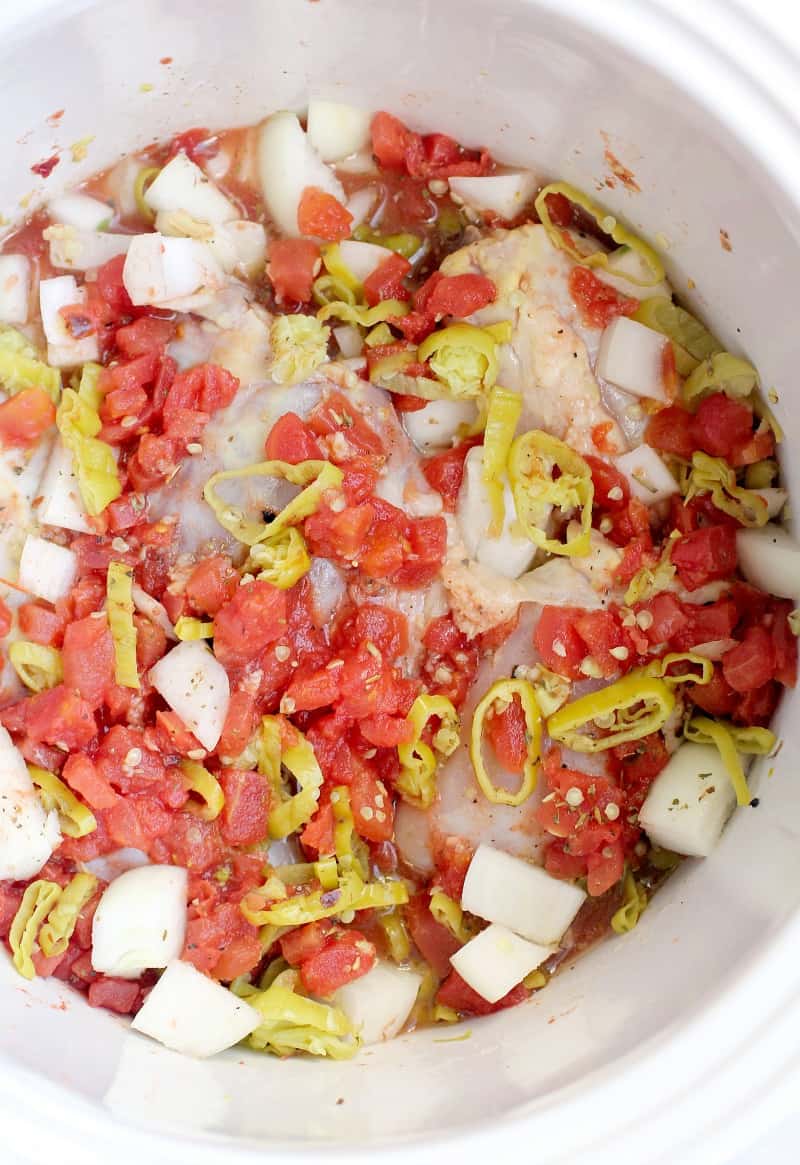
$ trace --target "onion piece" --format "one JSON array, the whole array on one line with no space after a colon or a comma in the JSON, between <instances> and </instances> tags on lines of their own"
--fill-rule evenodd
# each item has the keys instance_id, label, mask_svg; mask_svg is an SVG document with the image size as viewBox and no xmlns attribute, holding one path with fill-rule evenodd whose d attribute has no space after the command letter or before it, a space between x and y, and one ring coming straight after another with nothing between
<instances>
[{"instance_id":1,"label":"onion piece","mask_svg":"<svg viewBox=\"0 0 800 1165\"><path fill-rule=\"evenodd\" d=\"M184 309L190 311L193 297L204 296L220 289L225 281L224 273L208 244L191 238L169 237L155 232L132 237L122 275L124 287L135 305L165 305L174 301L184 301L188 306Z\"/></svg>"},{"instance_id":2,"label":"onion piece","mask_svg":"<svg viewBox=\"0 0 800 1165\"><path fill-rule=\"evenodd\" d=\"M47 213L53 223L64 224L88 232L97 232L114 214L113 208L106 203L80 192L73 192L63 194L51 200L47 205Z\"/></svg>"},{"instance_id":3,"label":"onion piece","mask_svg":"<svg viewBox=\"0 0 800 1165\"><path fill-rule=\"evenodd\" d=\"M132 240L132 235L118 234L81 229L68 225L56 224L44 230L43 234L49 243L49 258L53 267L71 270L86 271L98 268L117 256L126 253Z\"/></svg>"},{"instance_id":4,"label":"onion piece","mask_svg":"<svg viewBox=\"0 0 800 1165\"><path fill-rule=\"evenodd\" d=\"M144 200L154 212L182 211L198 221L216 225L239 218L238 209L210 179L183 151L170 159L144 193Z\"/></svg>"},{"instance_id":5,"label":"onion piece","mask_svg":"<svg viewBox=\"0 0 800 1165\"><path fill-rule=\"evenodd\" d=\"M13 743L6 729L0 725L0 879L19 880L31 878L41 869L62 840L56 811L45 812L22 755Z\"/></svg>"},{"instance_id":6,"label":"onion piece","mask_svg":"<svg viewBox=\"0 0 800 1165\"><path fill-rule=\"evenodd\" d=\"M11 324L24 324L28 321L32 275L30 259L25 255L9 253L0 255L0 322Z\"/></svg>"},{"instance_id":7,"label":"onion piece","mask_svg":"<svg viewBox=\"0 0 800 1165\"><path fill-rule=\"evenodd\" d=\"M374 185L360 189L354 192L347 201L347 208L353 219L351 229L354 229L371 217L380 194L379 190Z\"/></svg>"},{"instance_id":8,"label":"onion piece","mask_svg":"<svg viewBox=\"0 0 800 1165\"><path fill-rule=\"evenodd\" d=\"M134 582L132 586L132 598L136 611L144 616L164 631L168 640L177 641L177 636L172 623L163 604L150 595L140 586Z\"/></svg>"},{"instance_id":9,"label":"onion piece","mask_svg":"<svg viewBox=\"0 0 800 1165\"><path fill-rule=\"evenodd\" d=\"M784 598L795 599L800 598L800 544L783 527L770 523L760 528L739 529L736 533L739 566L746 579L765 592Z\"/></svg>"},{"instance_id":10,"label":"onion piece","mask_svg":"<svg viewBox=\"0 0 800 1165\"><path fill-rule=\"evenodd\" d=\"M267 209L279 229L288 236L300 235L297 219L298 208L304 190L310 186L318 187L345 203L343 188L331 169L324 163L313 148L295 115L285 110L271 115L260 128L258 147L258 164L260 181Z\"/></svg>"},{"instance_id":11,"label":"onion piece","mask_svg":"<svg viewBox=\"0 0 800 1165\"><path fill-rule=\"evenodd\" d=\"M361 334L357 328L352 325L347 324L331 329L342 356L346 359L352 359L360 356L364 346Z\"/></svg>"},{"instance_id":12,"label":"onion piece","mask_svg":"<svg viewBox=\"0 0 800 1165\"><path fill-rule=\"evenodd\" d=\"M143 1006L131 1023L132 1028L181 1053L201 1057L208 1057L236 1044L254 1031L261 1021L260 1012L225 988L200 972L192 964L175 959L168 967L148 996Z\"/></svg>"},{"instance_id":13,"label":"onion piece","mask_svg":"<svg viewBox=\"0 0 800 1165\"><path fill-rule=\"evenodd\" d=\"M345 240L339 243L339 255L342 261L358 282L362 283L388 258L395 254L390 249L376 244L354 240Z\"/></svg>"},{"instance_id":14,"label":"onion piece","mask_svg":"<svg viewBox=\"0 0 800 1165\"><path fill-rule=\"evenodd\" d=\"M788 491L782 488L773 487L754 490L766 503L768 516L771 520L777 518L781 512L788 499Z\"/></svg>"},{"instance_id":15,"label":"onion piece","mask_svg":"<svg viewBox=\"0 0 800 1165\"><path fill-rule=\"evenodd\" d=\"M495 1003L553 954L558 947L535 944L521 937L501 924L493 923L469 941L451 957L451 964L465 982L488 1002Z\"/></svg>"},{"instance_id":16,"label":"onion piece","mask_svg":"<svg viewBox=\"0 0 800 1165\"><path fill-rule=\"evenodd\" d=\"M237 220L219 225L207 242L220 265L225 271L247 278L254 278L262 272L266 262L267 240L266 230L263 224L245 220Z\"/></svg>"},{"instance_id":17,"label":"onion piece","mask_svg":"<svg viewBox=\"0 0 800 1165\"><path fill-rule=\"evenodd\" d=\"M364 150L369 144L372 113L349 105L313 99L308 105L307 128L309 141L324 162L336 162Z\"/></svg>"},{"instance_id":18,"label":"onion piece","mask_svg":"<svg viewBox=\"0 0 800 1165\"><path fill-rule=\"evenodd\" d=\"M154 687L206 749L212 750L219 741L230 701L230 686L226 671L203 641L183 641L173 648L150 669L149 676Z\"/></svg>"},{"instance_id":19,"label":"onion piece","mask_svg":"<svg viewBox=\"0 0 800 1165\"><path fill-rule=\"evenodd\" d=\"M43 538L33 535L28 535L23 546L20 562L18 581L20 587L37 597L53 603L69 594L78 572L78 559L74 551Z\"/></svg>"},{"instance_id":20,"label":"onion piece","mask_svg":"<svg viewBox=\"0 0 800 1165\"><path fill-rule=\"evenodd\" d=\"M185 941L188 874L184 868L165 865L147 865L127 870L112 881L102 895L94 915L92 931L92 967L96 971L124 979L135 979L146 970L163 968L181 953Z\"/></svg>"},{"instance_id":21,"label":"onion piece","mask_svg":"<svg viewBox=\"0 0 800 1165\"><path fill-rule=\"evenodd\" d=\"M423 977L412 971L402 970L385 961L379 961L367 974L338 989L333 996L333 1003L342 1009L360 1035L364 1044L372 1044L395 1037L403 1026L415 1002Z\"/></svg>"},{"instance_id":22,"label":"onion piece","mask_svg":"<svg viewBox=\"0 0 800 1165\"><path fill-rule=\"evenodd\" d=\"M502 533L497 537L490 537L487 532L493 517L489 494L483 478L484 452L483 447L475 447L468 452L464 465L464 473L457 503L456 516L467 553L480 564L507 578L516 579L531 566L538 548L525 535L511 532L516 519L516 509L509 483L505 483L504 497L505 515Z\"/></svg>"},{"instance_id":23,"label":"onion piece","mask_svg":"<svg viewBox=\"0 0 800 1165\"><path fill-rule=\"evenodd\" d=\"M404 413L402 419L404 429L419 452L426 454L450 447L457 438L462 427L472 425L477 417L477 408L474 401L441 399L429 402L424 408Z\"/></svg>"},{"instance_id":24,"label":"onion piece","mask_svg":"<svg viewBox=\"0 0 800 1165\"><path fill-rule=\"evenodd\" d=\"M467 871L462 894L462 908L489 922L497 922L532 942L547 946L558 943L578 912L587 894L576 885L554 878L539 867L485 844L479 844Z\"/></svg>"},{"instance_id":25,"label":"onion piece","mask_svg":"<svg viewBox=\"0 0 800 1165\"><path fill-rule=\"evenodd\" d=\"M48 344L48 363L57 367L73 367L86 362L99 360L99 338L94 334L79 338L72 337L60 309L68 306L85 304L87 297L86 289L78 286L74 276L64 275L40 281L39 290L41 320Z\"/></svg>"},{"instance_id":26,"label":"onion piece","mask_svg":"<svg viewBox=\"0 0 800 1165\"><path fill-rule=\"evenodd\" d=\"M725 638L721 639L707 641L696 645L692 645L691 650L692 654L701 656L715 662L720 661L727 652L737 645L737 640L730 638Z\"/></svg>"},{"instance_id":27,"label":"onion piece","mask_svg":"<svg viewBox=\"0 0 800 1165\"><path fill-rule=\"evenodd\" d=\"M614 463L628 480L633 496L648 505L654 505L679 492L679 487L675 479L658 453L649 445L643 444L615 459Z\"/></svg>"},{"instance_id":28,"label":"onion piece","mask_svg":"<svg viewBox=\"0 0 800 1165\"><path fill-rule=\"evenodd\" d=\"M725 824L736 806L736 794L719 752L714 746L683 742L651 785L639 815L639 823L655 844L681 854L702 857L708 856L716 845Z\"/></svg>"},{"instance_id":29,"label":"onion piece","mask_svg":"<svg viewBox=\"0 0 800 1165\"><path fill-rule=\"evenodd\" d=\"M663 353L668 340L661 334L625 316L618 316L602 333L596 364L597 375L634 395L667 402L667 395L663 375Z\"/></svg>"},{"instance_id":30,"label":"onion piece","mask_svg":"<svg viewBox=\"0 0 800 1165\"><path fill-rule=\"evenodd\" d=\"M538 186L536 176L527 170L496 175L473 177L456 177L448 179L451 192L472 208L479 211L491 211L509 222L518 216L528 202L532 200Z\"/></svg>"},{"instance_id":31,"label":"onion piece","mask_svg":"<svg viewBox=\"0 0 800 1165\"><path fill-rule=\"evenodd\" d=\"M42 524L70 530L77 533L91 533L92 529L83 502L74 468L73 454L58 437L55 442L39 490L43 500L38 510L38 518Z\"/></svg>"}]
</instances>

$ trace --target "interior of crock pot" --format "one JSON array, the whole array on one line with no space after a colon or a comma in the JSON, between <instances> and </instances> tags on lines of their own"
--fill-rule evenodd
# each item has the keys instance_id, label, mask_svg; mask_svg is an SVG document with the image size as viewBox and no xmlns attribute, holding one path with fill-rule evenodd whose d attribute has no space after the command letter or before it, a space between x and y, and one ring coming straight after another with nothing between
<instances>
[{"instance_id":1,"label":"interior of crock pot","mask_svg":"<svg viewBox=\"0 0 800 1165\"><path fill-rule=\"evenodd\" d=\"M345 0L203 0L110 0L55 7L0 41L5 94L0 116L7 161L0 176L0 208L9 219L131 149L191 125L218 127L252 122L278 107L303 108L310 93L392 111L418 128L444 130L471 144L488 144L498 157L601 193L605 203L665 248L671 281L732 349L745 352L782 396L776 410L791 442L800 440L799 419L785 408L795 372L793 335L779 306L797 260L797 231L760 168L712 117L662 76L598 35L533 2ZM799 728L784 705L778 727L786 746L752 778L761 806L739 812L712 858L682 866L629 937L605 943L523 1007L460 1028L424 1032L366 1050L352 1063L281 1061L235 1050L211 1062L187 1061L128 1032L126 1026L49 981L22 985L4 958L0 964L0 1063L31 1071L69 1090L75 1101L103 1104L119 1117L156 1126L299 1144L327 1140L374 1144L467 1126L544 1097L613 1062L697 1012L765 944L796 907L800 888L800 794L790 771ZM607 148L635 173L641 192L610 184ZM29 168L56 148L64 152L45 188ZM91 135L87 158L75 164L68 146ZM800 489L800 475L788 464L789 488ZM63 108L57 128L47 118Z\"/></svg>"}]
</instances>

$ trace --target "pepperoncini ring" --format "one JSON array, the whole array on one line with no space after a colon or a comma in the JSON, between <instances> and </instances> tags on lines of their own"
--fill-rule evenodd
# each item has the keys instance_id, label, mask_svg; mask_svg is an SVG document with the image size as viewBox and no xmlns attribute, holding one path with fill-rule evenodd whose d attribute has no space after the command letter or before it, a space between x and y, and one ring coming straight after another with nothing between
<instances>
[{"instance_id":1,"label":"pepperoncini ring","mask_svg":"<svg viewBox=\"0 0 800 1165\"><path fill-rule=\"evenodd\" d=\"M643 670L637 670L600 690L581 697L564 705L547 720L547 731L552 738L579 752L595 752L607 750L625 742L642 738L663 727L673 710L676 698L666 681L647 675ZM611 721L611 727L605 736L593 736L579 730L597 719Z\"/></svg>"},{"instance_id":2,"label":"pepperoncini ring","mask_svg":"<svg viewBox=\"0 0 800 1165\"><path fill-rule=\"evenodd\" d=\"M538 764L541 748L542 718L533 686L528 680L507 678L499 680L492 685L478 704L473 715L470 742L470 758L480 788L491 803L515 806L522 805L535 790L538 778ZM519 789L513 793L493 785L483 759L482 739L485 719L498 699L508 705L516 695L519 699L525 719L526 729L527 752Z\"/></svg>"},{"instance_id":3,"label":"pepperoncini ring","mask_svg":"<svg viewBox=\"0 0 800 1165\"><path fill-rule=\"evenodd\" d=\"M528 538L547 553L575 557L585 556L590 551L592 512L594 490L590 467L582 457L562 441L541 430L531 430L514 439L508 457L508 472L518 520ZM575 510L580 510L580 532L563 543L548 537L544 528L554 506L565 516ZM555 480L552 475L556 467L561 475Z\"/></svg>"}]
</instances>

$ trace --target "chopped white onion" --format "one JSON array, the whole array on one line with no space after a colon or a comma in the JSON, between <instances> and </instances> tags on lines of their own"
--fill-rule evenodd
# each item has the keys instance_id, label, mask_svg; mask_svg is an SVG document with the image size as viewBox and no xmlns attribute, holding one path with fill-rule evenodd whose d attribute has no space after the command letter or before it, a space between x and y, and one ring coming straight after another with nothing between
<instances>
[{"instance_id":1,"label":"chopped white onion","mask_svg":"<svg viewBox=\"0 0 800 1165\"><path fill-rule=\"evenodd\" d=\"M131 1023L132 1028L181 1053L201 1057L208 1057L236 1044L254 1031L261 1021L260 1012L199 971L190 963L173 960L148 996L143 1006Z\"/></svg>"},{"instance_id":2,"label":"chopped white onion","mask_svg":"<svg viewBox=\"0 0 800 1165\"><path fill-rule=\"evenodd\" d=\"M78 559L74 551L43 538L33 535L28 535L23 546L19 568L19 587L38 597L53 603L69 594L78 572Z\"/></svg>"},{"instance_id":3,"label":"chopped white onion","mask_svg":"<svg viewBox=\"0 0 800 1165\"><path fill-rule=\"evenodd\" d=\"M339 254L344 264L358 281L363 283L385 260L394 254L390 249L376 244L354 240L344 240L339 245Z\"/></svg>"},{"instance_id":4,"label":"chopped white onion","mask_svg":"<svg viewBox=\"0 0 800 1165\"><path fill-rule=\"evenodd\" d=\"M114 215L113 208L106 203L82 193L74 192L63 194L51 200L47 205L47 212L52 222L77 228L82 231L95 232Z\"/></svg>"},{"instance_id":5,"label":"chopped white onion","mask_svg":"<svg viewBox=\"0 0 800 1165\"><path fill-rule=\"evenodd\" d=\"M317 625L322 627L329 622L347 593L347 584L341 569L328 559L315 555L312 560L312 564L307 576L312 589L314 611Z\"/></svg>"},{"instance_id":6,"label":"chopped white onion","mask_svg":"<svg viewBox=\"0 0 800 1165\"><path fill-rule=\"evenodd\" d=\"M402 970L387 962L379 961L367 974L338 989L333 996L333 1002L343 1010L361 1037L364 1044L372 1044L394 1037L401 1030L415 1002L423 977L412 971Z\"/></svg>"},{"instance_id":7,"label":"chopped white onion","mask_svg":"<svg viewBox=\"0 0 800 1165\"><path fill-rule=\"evenodd\" d=\"M636 396L660 400L666 402L667 398L663 375L663 358L664 346L668 342L663 335L627 317L619 316L603 331L597 356L596 371L600 377Z\"/></svg>"},{"instance_id":8,"label":"chopped white onion","mask_svg":"<svg viewBox=\"0 0 800 1165\"><path fill-rule=\"evenodd\" d=\"M574 557L570 560L573 568L585 577L596 591L607 591L617 582L615 573L622 560L622 553L615 545L597 530L591 529L590 534L590 547L587 555ZM567 536L570 541L581 534L580 522L573 520L568 523Z\"/></svg>"},{"instance_id":9,"label":"chopped white onion","mask_svg":"<svg viewBox=\"0 0 800 1165\"><path fill-rule=\"evenodd\" d=\"M38 510L38 518L42 524L66 529L79 533L90 533L92 529L82 499L75 470L72 452L57 438L55 442L43 476L40 491L43 500Z\"/></svg>"},{"instance_id":10,"label":"chopped white onion","mask_svg":"<svg viewBox=\"0 0 800 1165\"><path fill-rule=\"evenodd\" d=\"M442 400L430 401L424 408L402 414L402 422L407 434L415 446L421 453L426 454L450 447L458 436L462 426L470 425L476 420L477 408L473 400Z\"/></svg>"},{"instance_id":11,"label":"chopped white onion","mask_svg":"<svg viewBox=\"0 0 800 1165\"><path fill-rule=\"evenodd\" d=\"M219 741L230 701L230 686L226 671L203 642L186 640L173 648L152 667L149 674L151 683L205 748L213 749Z\"/></svg>"},{"instance_id":12,"label":"chopped white onion","mask_svg":"<svg viewBox=\"0 0 800 1165\"><path fill-rule=\"evenodd\" d=\"M557 944L575 917L587 894L576 885L554 878L539 867L483 843L476 851L468 869L462 894L462 905L465 910L489 922L497 922L532 942L547 946Z\"/></svg>"},{"instance_id":13,"label":"chopped white onion","mask_svg":"<svg viewBox=\"0 0 800 1165\"><path fill-rule=\"evenodd\" d=\"M724 639L711 640L698 644L692 645L691 650L692 654L701 656L715 662L720 661L727 652L737 645L737 640L730 638L722 638Z\"/></svg>"},{"instance_id":14,"label":"chopped white onion","mask_svg":"<svg viewBox=\"0 0 800 1165\"><path fill-rule=\"evenodd\" d=\"M7 253L0 255L0 322L8 324L24 324L28 321L31 287L31 263L29 257L19 254Z\"/></svg>"},{"instance_id":15,"label":"chopped white onion","mask_svg":"<svg viewBox=\"0 0 800 1165\"><path fill-rule=\"evenodd\" d=\"M150 595L140 586L134 582L132 586L132 598L135 609L156 625L162 628L167 638L172 641L177 641L177 636L172 622L163 604Z\"/></svg>"},{"instance_id":16,"label":"chopped white onion","mask_svg":"<svg viewBox=\"0 0 800 1165\"><path fill-rule=\"evenodd\" d=\"M346 359L352 359L360 356L364 347L361 333L354 325L345 324L333 329L333 335L342 356Z\"/></svg>"},{"instance_id":17,"label":"chopped white onion","mask_svg":"<svg viewBox=\"0 0 800 1165\"><path fill-rule=\"evenodd\" d=\"M365 150L370 141L371 112L345 104L318 100L313 100L308 104L307 129L309 141L324 162L336 162Z\"/></svg>"},{"instance_id":18,"label":"chopped white onion","mask_svg":"<svg viewBox=\"0 0 800 1165\"><path fill-rule=\"evenodd\" d=\"M265 227L261 224L248 220L238 220L218 225L208 243L221 266L226 272L253 279L263 271L266 261L267 239Z\"/></svg>"},{"instance_id":19,"label":"chopped white onion","mask_svg":"<svg viewBox=\"0 0 800 1165\"><path fill-rule=\"evenodd\" d=\"M465 982L488 1002L495 1003L553 954L557 948L529 942L501 924L493 923L451 956L451 964Z\"/></svg>"},{"instance_id":20,"label":"chopped white onion","mask_svg":"<svg viewBox=\"0 0 800 1165\"><path fill-rule=\"evenodd\" d=\"M176 300L184 300L191 304L192 297L212 293L222 287L225 281L224 273L208 245L193 238L169 237L154 232L132 237L123 271L123 283L134 305L163 305Z\"/></svg>"},{"instance_id":21,"label":"chopped white onion","mask_svg":"<svg viewBox=\"0 0 800 1165\"><path fill-rule=\"evenodd\" d=\"M41 320L48 343L48 363L58 367L74 367L85 362L99 360L99 338L94 334L79 338L73 337L60 310L64 307L85 304L87 297L86 289L78 286L74 276L64 275L40 281L39 290Z\"/></svg>"},{"instance_id":22,"label":"chopped white onion","mask_svg":"<svg viewBox=\"0 0 800 1165\"><path fill-rule=\"evenodd\" d=\"M129 235L81 229L71 226L58 224L45 230L45 236L49 242L49 256L52 266L69 270L86 271L98 268L117 256L126 253L133 236Z\"/></svg>"},{"instance_id":23,"label":"chopped white onion","mask_svg":"<svg viewBox=\"0 0 800 1165\"><path fill-rule=\"evenodd\" d=\"M92 966L95 971L125 979L135 979L146 970L162 968L180 955L185 941L186 925L188 873L183 867L163 865L146 865L127 870L112 881L102 895L94 915L92 931Z\"/></svg>"},{"instance_id":24,"label":"chopped white onion","mask_svg":"<svg viewBox=\"0 0 800 1165\"><path fill-rule=\"evenodd\" d=\"M22 755L13 743L6 729L0 725L0 879L21 880L33 877L47 861L62 840L56 811L45 812Z\"/></svg>"},{"instance_id":25,"label":"chopped white onion","mask_svg":"<svg viewBox=\"0 0 800 1165\"><path fill-rule=\"evenodd\" d=\"M121 217L138 217L139 211L135 194L135 187L137 176L144 167L143 163L135 156L125 157L110 170L106 182L106 187L114 203L115 209Z\"/></svg>"},{"instance_id":26,"label":"chopped white onion","mask_svg":"<svg viewBox=\"0 0 800 1165\"><path fill-rule=\"evenodd\" d=\"M498 537L490 537L487 532L492 520L492 510L488 492L483 477L483 447L475 447L468 452L464 465L464 473L457 503L456 515L463 541L469 557L503 577L515 579L530 567L536 554L536 546L524 535L513 533L512 526L516 519L515 503L508 482L504 490L505 514L503 530Z\"/></svg>"},{"instance_id":27,"label":"chopped white onion","mask_svg":"<svg viewBox=\"0 0 800 1165\"><path fill-rule=\"evenodd\" d=\"M183 211L195 220L215 225L236 219L240 216L235 206L210 179L183 151L173 157L161 170L144 194L145 201L154 212L165 211Z\"/></svg>"},{"instance_id":28,"label":"chopped white onion","mask_svg":"<svg viewBox=\"0 0 800 1165\"><path fill-rule=\"evenodd\" d=\"M735 807L736 795L718 750L713 746L686 742L680 746L651 785L639 815L639 823L655 844L681 854L702 857L708 856L716 845L725 824Z\"/></svg>"},{"instance_id":29,"label":"chopped white onion","mask_svg":"<svg viewBox=\"0 0 800 1165\"><path fill-rule=\"evenodd\" d=\"M760 528L740 529L736 535L739 566L746 579L765 592L789 599L800 599L800 544L783 527L770 523Z\"/></svg>"},{"instance_id":30,"label":"chopped white onion","mask_svg":"<svg viewBox=\"0 0 800 1165\"><path fill-rule=\"evenodd\" d=\"M318 187L337 198L341 203L345 201L343 188L333 172L321 159L312 146L295 115L285 110L271 115L260 128L258 151L259 175L266 206L277 227L286 235L295 236L300 234L297 219L298 208L304 190L310 186Z\"/></svg>"},{"instance_id":31,"label":"chopped white onion","mask_svg":"<svg viewBox=\"0 0 800 1165\"><path fill-rule=\"evenodd\" d=\"M613 287L622 294L642 300L653 297L663 297L671 300L672 291L668 283L664 280L648 285L647 281L652 278L652 272L639 252L632 248L621 248L608 256L607 266L596 266L592 272L602 281ZM640 281L635 283L626 275Z\"/></svg>"},{"instance_id":32,"label":"chopped white onion","mask_svg":"<svg viewBox=\"0 0 800 1165\"><path fill-rule=\"evenodd\" d=\"M371 216L380 192L376 188L370 186L361 188L353 193L347 201L347 208L353 219L352 226L353 230L362 224Z\"/></svg>"},{"instance_id":33,"label":"chopped white onion","mask_svg":"<svg viewBox=\"0 0 800 1165\"><path fill-rule=\"evenodd\" d=\"M491 211L506 220L512 220L517 217L534 195L538 185L535 175L527 171L520 171L506 174L477 177L453 177L448 180L451 192L456 195L467 205L479 211Z\"/></svg>"},{"instance_id":34,"label":"chopped white onion","mask_svg":"<svg viewBox=\"0 0 800 1165\"><path fill-rule=\"evenodd\" d=\"M755 492L766 501L768 517L773 520L779 516L788 499L788 491L782 488L774 487L758 489Z\"/></svg>"},{"instance_id":35,"label":"chopped white onion","mask_svg":"<svg viewBox=\"0 0 800 1165\"><path fill-rule=\"evenodd\" d=\"M541 565L521 576L516 583L519 595L519 602L531 602L543 605L574 606L587 610L595 610L603 607L604 601L586 578L574 566L571 561L561 557L552 557Z\"/></svg>"},{"instance_id":36,"label":"chopped white onion","mask_svg":"<svg viewBox=\"0 0 800 1165\"><path fill-rule=\"evenodd\" d=\"M661 457L650 445L643 444L615 459L615 465L628 479L633 496L648 505L654 505L679 492L679 486Z\"/></svg>"}]
</instances>

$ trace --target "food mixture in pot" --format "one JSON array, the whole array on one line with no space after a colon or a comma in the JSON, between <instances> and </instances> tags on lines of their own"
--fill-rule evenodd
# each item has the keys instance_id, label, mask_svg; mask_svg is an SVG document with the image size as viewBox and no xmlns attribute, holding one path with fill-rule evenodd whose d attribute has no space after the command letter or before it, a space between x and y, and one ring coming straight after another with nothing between
<instances>
[{"instance_id":1,"label":"food mixture in pot","mask_svg":"<svg viewBox=\"0 0 800 1165\"><path fill-rule=\"evenodd\" d=\"M409 129L394 116L315 100L304 119L279 111L258 126L215 133L192 128L47 201L0 249L0 934L21 977L55 976L154 1039L194 1056L239 1044L278 1055L353 1056L361 1044L522 1004L577 954L605 936L623 943L657 887L684 856L707 857L736 808L755 804L745 776L751 759L777 747L769 723L784 687L796 684L800 549L779 523L786 499L775 454L781 436L754 368L676 301L659 254L585 191L498 163L489 151Z\"/></svg>"}]
</instances>

